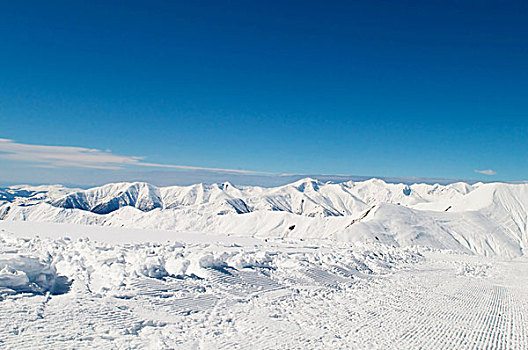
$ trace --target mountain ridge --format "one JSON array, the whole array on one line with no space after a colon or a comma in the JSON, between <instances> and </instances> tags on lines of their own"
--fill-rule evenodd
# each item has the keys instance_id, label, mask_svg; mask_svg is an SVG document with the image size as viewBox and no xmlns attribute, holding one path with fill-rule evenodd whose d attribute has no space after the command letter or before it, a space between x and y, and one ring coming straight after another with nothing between
<instances>
[{"instance_id":1,"label":"mountain ridge","mask_svg":"<svg viewBox=\"0 0 528 350\"><path fill-rule=\"evenodd\" d=\"M263 237L279 237L332 239L340 241L376 241L396 245L421 245L444 249L450 249L479 254L512 257L524 255L528 245L528 184L482 183L469 184L461 182L445 185L389 183L379 179L335 183L306 178L278 187L236 186L230 183L159 187L143 182L112 183L84 190L71 189L61 186L14 186L0 189L0 219L14 221L22 220L75 223L187 231L198 231L217 234L239 234Z\"/></svg>"}]
</instances>

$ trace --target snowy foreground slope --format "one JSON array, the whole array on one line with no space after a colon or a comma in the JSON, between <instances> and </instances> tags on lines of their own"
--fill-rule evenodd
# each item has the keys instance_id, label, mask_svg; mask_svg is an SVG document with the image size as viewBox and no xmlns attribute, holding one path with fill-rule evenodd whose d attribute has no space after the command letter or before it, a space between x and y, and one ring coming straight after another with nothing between
<instances>
[{"instance_id":1,"label":"snowy foreground slope","mask_svg":"<svg viewBox=\"0 0 528 350\"><path fill-rule=\"evenodd\" d=\"M6 349L303 349L525 349L528 345L528 260L521 258L507 260L421 248L401 248L379 243L365 244L317 240L313 241L277 238L265 240L251 237L206 235L202 234L65 224L5 221L0 223L0 347Z\"/></svg>"},{"instance_id":2,"label":"snowy foreground slope","mask_svg":"<svg viewBox=\"0 0 528 350\"><path fill-rule=\"evenodd\" d=\"M480 183L475 184L457 183L448 185L406 184L390 184L377 179L360 182L324 183L311 179L304 179L288 185L273 188L253 187L236 187L229 183L208 185L176 186L160 188L144 183L124 183L110 184L86 190L70 189L60 186L16 186L0 189L0 221L33 221L183 231L224 235L231 234L268 238L280 238L327 239L344 242L381 242L395 246L421 246L505 257L515 257L524 255L528 246L528 184Z\"/></svg>"}]
</instances>

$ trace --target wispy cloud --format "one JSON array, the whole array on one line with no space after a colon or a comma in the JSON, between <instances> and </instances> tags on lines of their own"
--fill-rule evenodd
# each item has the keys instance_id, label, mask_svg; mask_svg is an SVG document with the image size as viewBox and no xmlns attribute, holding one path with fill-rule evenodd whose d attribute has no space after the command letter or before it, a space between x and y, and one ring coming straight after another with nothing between
<instances>
[{"instance_id":1,"label":"wispy cloud","mask_svg":"<svg viewBox=\"0 0 528 350\"><path fill-rule=\"evenodd\" d=\"M192 166L154 163L145 161L145 157L133 156L123 156L114 154L108 150L104 151L97 149L69 146L59 146L37 145L19 143L9 139L4 139L0 138L0 159L5 159L29 163L39 167L54 168L63 168L67 167L100 169L113 170L123 169L125 167L144 167L165 168L185 170L198 170L231 173L246 174L259 174L258 172L234 169L214 168Z\"/></svg>"},{"instance_id":2,"label":"wispy cloud","mask_svg":"<svg viewBox=\"0 0 528 350\"><path fill-rule=\"evenodd\" d=\"M477 173L482 174L490 176L496 175L497 174L496 171L495 171L491 169L486 169L488 170L474 170L476 174Z\"/></svg>"}]
</instances>

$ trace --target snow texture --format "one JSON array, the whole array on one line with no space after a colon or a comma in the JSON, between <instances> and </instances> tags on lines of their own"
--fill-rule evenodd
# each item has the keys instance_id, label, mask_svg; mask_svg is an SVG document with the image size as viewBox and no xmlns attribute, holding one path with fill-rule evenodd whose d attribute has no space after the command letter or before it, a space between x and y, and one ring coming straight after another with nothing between
<instances>
[{"instance_id":1,"label":"snow texture","mask_svg":"<svg viewBox=\"0 0 528 350\"><path fill-rule=\"evenodd\" d=\"M165 242L164 232L135 230L128 238L128 244L85 238L49 238L19 233L29 225L21 225L18 233L3 231L0 235L3 263L10 264L12 269L34 276L62 276L72 283L65 294L42 293L46 285L42 283L38 292L17 287L29 285L26 279L10 278L9 289L0 289L0 347L8 349L91 348L166 349L301 348L384 349L388 348L427 349L525 349L528 345L528 295L526 290L528 261L524 259L505 261L444 251L392 247L383 243L364 244L278 239L263 240L241 237L220 237L172 233L174 240ZM123 228L94 227L105 238L118 231L130 232ZM84 226L68 225L72 237L82 237ZM30 277L40 281L44 278Z\"/></svg>"}]
</instances>

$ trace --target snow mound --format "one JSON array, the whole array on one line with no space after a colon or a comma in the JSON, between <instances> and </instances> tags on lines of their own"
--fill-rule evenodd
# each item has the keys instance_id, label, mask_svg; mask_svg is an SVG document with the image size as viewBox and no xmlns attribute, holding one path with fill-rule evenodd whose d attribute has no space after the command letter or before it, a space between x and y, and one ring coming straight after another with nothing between
<instances>
[{"instance_id":1,"label":"snow mound","mask_svg":"<svg viewBox=\"0 0 528 350\"><path fill-rule=\"evenodd\" d=\"M42 294L48 292L52 294L62 294L67 290L68 284L65 278L57 275L56 269L48 263L46 263L35 257L9 253L7 254L0 254L0 291L6 293L29 292Z\"/></svg>"},{"instance_id":2,"label":"snow mound","mask_svg":"<svg viewBox=\"0 0 528 350\"><path fill-rule=\"evenodd\" d=\"M146 279L161 280L173 279L194 281L200 280L205 287L219 276L233 276L250 271L259 278L271 279L270 284L290 284L293 276L298 276L298 283L306 283L307 274L317 280L318 276L311 276L309 271L338 271L334 281L352 283L359 275L382 274L400 266L420 260L421 254L414 250L395 248L384 245L361 245L349 244L313 246L301 241L284 242L280 240L247 245L217 243L209 236L209 243L152 242L142 243L113 244L82 238L75 240L69 238L53 239L34 237L30 239L16 238L6 233L0 233L0 245L11 252L0 255L0 286L15 292L24 292L60 294L68 290L68 280L72 282L71 288L74 293L88 291L96 295L117 296L130 296L135 282ZM230 288L245 282L230 279ZM46 256L50 262L45 262L36 256Z\"/></svg>"},{"instance_id":3,"label":"snow mound","mask_svg":"<svg viewBox=\"0 0 528 350\"><path fill-rule=\"evenodd\" d=\"M490 264L484 263L472 263L464 262L459 264L457 274L463 276L468 276L480 278L487 277L488 270L490 270L491 266Z\"/></svg>"}]
</instances>

